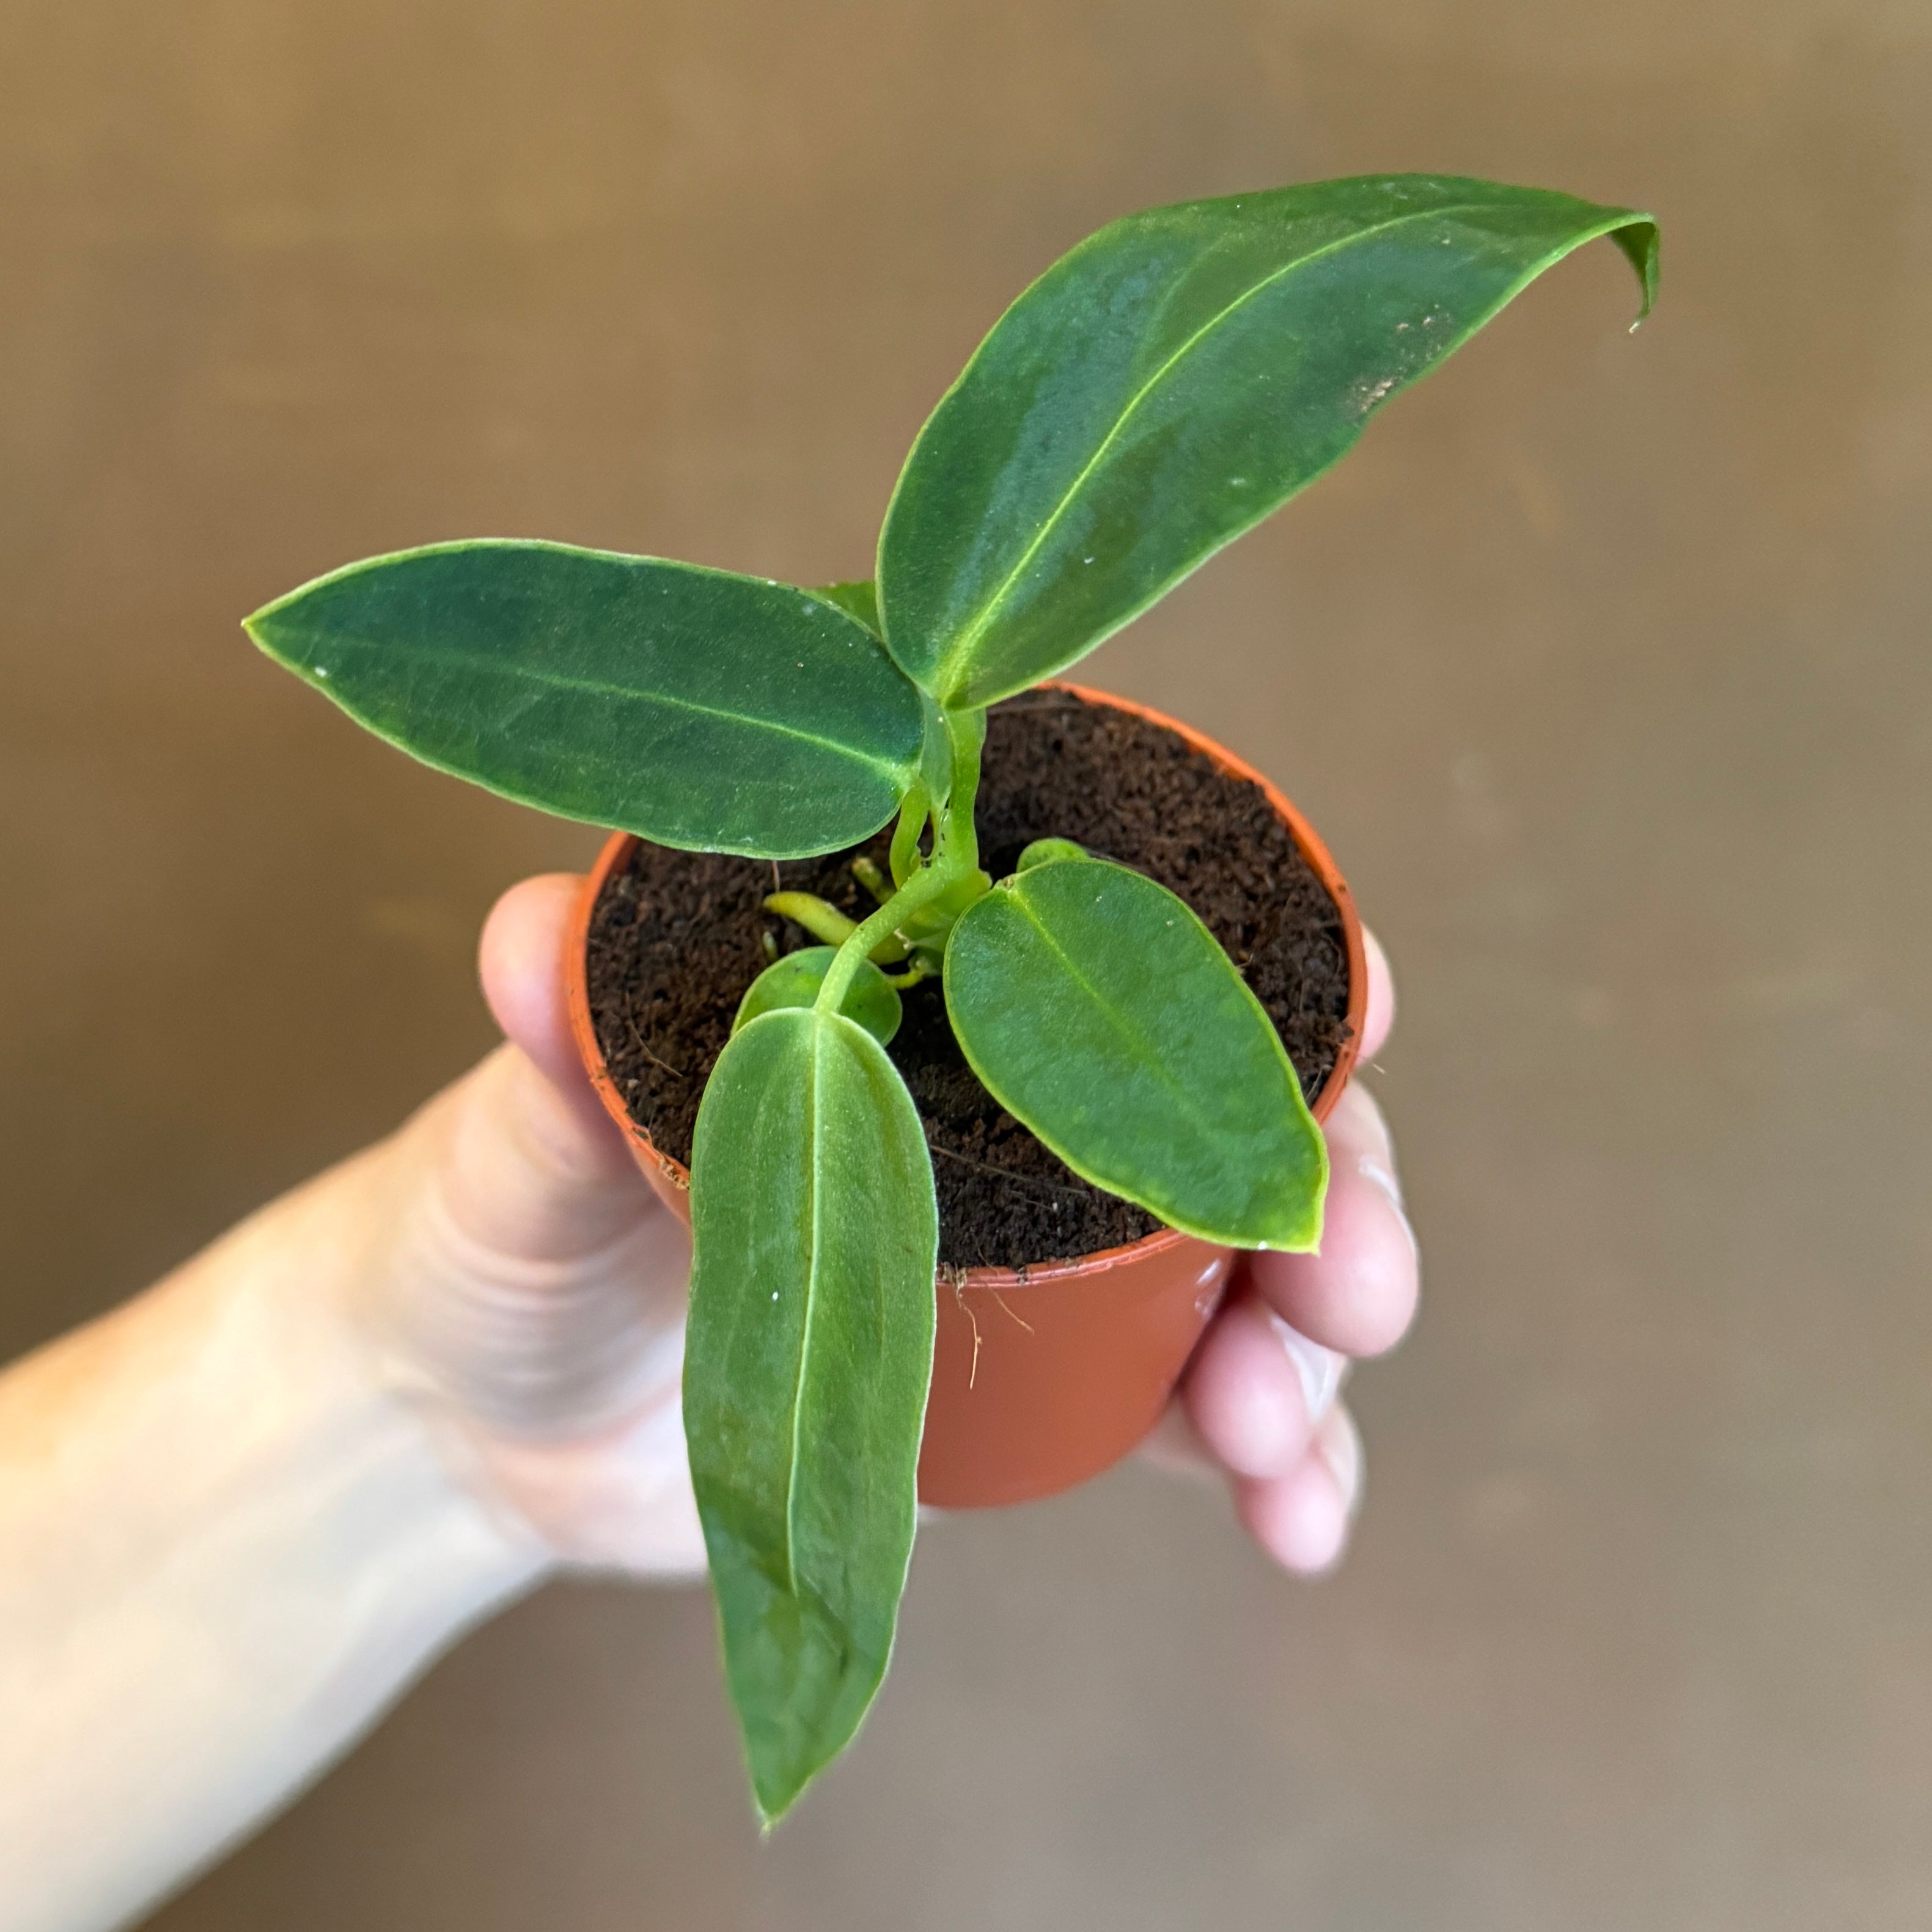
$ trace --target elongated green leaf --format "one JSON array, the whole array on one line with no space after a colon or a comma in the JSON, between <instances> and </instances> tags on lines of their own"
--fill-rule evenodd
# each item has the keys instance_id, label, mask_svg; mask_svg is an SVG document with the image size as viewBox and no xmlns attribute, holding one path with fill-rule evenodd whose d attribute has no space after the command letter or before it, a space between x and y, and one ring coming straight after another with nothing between
<instances>
[{"instance_id":1,"label":"elongated green leaf","mask_svg":"<svg viewBox=\"0 0 1932 1932\"><path fill-rule=\"evenodd\" d=\"M294 591L246 620L256 644L380 735L430 764L548 812L634 832L664 845L769 857L803 856L856 842L886 823L917 770L925 721L921 698L861 625L816 595L774 583L671 562L538 543L488 541L434 546L352 564Z\"/></svg>"},{"instance_id":2,"label":"elongated green leaf","mask_svg":"<svg viewBox=\"0 0 1932 1932\"><path fill-rule=\"evenodd\" d=\"M1181 899L1145 877L1111 862L1082 858L1052 860L1008 879L967 910L953 929L944 966L948 1012L968 1061L993 1095L1077 1172L1185 1232L1234 1246L1307 1250L1318 1242L1327 1175L1326 1148L1274 1025L1220 946Z\"/></svg>"},{"instance_id":3,"label":"elongated green leaf","mask_svg":"<svg viewBox=\"0 0 1932 1932\"><path fill-rule=\"evenodd\" d=\"M744 995L732 1026L735 1034L766 1012L812 1006L837 951L834 946L806 947L778 959L761 972ZM890 1043L902 1022L903 1009L898 992L877 966L868 960L861 962L840 1010L883 1046Z\"/></svg>"},{"instance_id":4,"label":"elongated green leaf","mask_svg":"<svg viewBox=\"0 0 1932 1932\"><path fill-rule=\"evenodd\" d=\"M734 1036L716 1064L695 1126L692 1198L694 1250L683 1401L692 1471L710 1555L729 1685L741 1724L754 1795L765 1819L778 1818L854 1735L885 1672L914 1530L916 1464L934 1342L937 1214L926 1142L911 1098L878 1043L845 1018L796 1008L767 1012Z\"/></svg>"},{"instance_id":5,"label":"elongated green leaf","mask_svg":"<svg viewBox=\"0 0 1932 1932\"><path fill-rule=\"evenodd\" d=\"M1387 398L1433 368L1540 273L1592 237L1611 234L1640 273L1646 312L1657 279L1657 231L1649 217L1547 192L1455 178L1400 175L1336 181L1157 209L1104 227L1048 270L1003 316L920 432L900 478L880 538L877 583L889 648L910 676L950 706L985 705L1072 663L1340 458Z\"/></svg>"}]
</instances>

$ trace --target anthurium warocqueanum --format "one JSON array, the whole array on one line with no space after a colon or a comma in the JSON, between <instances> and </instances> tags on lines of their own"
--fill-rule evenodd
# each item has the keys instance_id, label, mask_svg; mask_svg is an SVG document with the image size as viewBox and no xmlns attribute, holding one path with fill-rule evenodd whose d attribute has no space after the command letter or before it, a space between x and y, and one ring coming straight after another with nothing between
<instances>
[{"instance_id":1,"label":"anthurium warocqueanum","mask_svg":"<svg viewBox=\"0 0 1932 1932\"><path fill-rule=\"evenodd\" d=\"M1462 178L1402 176L1345 179L1160 208L1104 226L1049 268L1001 316L917 436L885 514L873 580L808 589L657 558L512 540L444 543L350 564L266 606L246 623L256 643L379 734L426 762L537 807L680 848L784 860L844 849L895 821L890 867L861 872L877 906L861 922L796 893L776 904L820 942L757 974L702 1100L692 1166L694 1259L684 1389L690 1463L710 1555L726 1668L760 1816L776 1820L854 1736L885 1672L914 1533L916 1463L934 1346L937 1219L928 1151L917 1112L886 1052L908 987L934 979L968 1062L998 1100L1080 1174L1194 1235L1244 1248L1310 1249L1321 1229L1326 1151L1277 1035L1231 961L1184 902L1142 875L1048 838L997 882L981 869L973 813L987 706L1069 667L1338 460L1387 400L1431 370L1537 276L1588 240L1609 236L1654 295L1658 233L1648 216L1552 193Z\"/></svg>"}]
</instances>

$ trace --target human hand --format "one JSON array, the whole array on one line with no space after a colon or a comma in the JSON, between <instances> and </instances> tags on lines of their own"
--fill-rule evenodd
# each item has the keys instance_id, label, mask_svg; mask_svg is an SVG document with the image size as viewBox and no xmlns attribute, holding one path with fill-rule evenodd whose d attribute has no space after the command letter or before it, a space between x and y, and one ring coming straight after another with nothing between
<instances>
[{"instance_id":1,"label":"human hand","mask_svg":"<svg viewBox=\"0 0 1932 1932\"><path fill-rule=\"evenodd\" d=\"M382 1349L389 1371L433 1417L469 1484L561 1562L668 1579L702 1574L706 1557L685 1456L680 1391L690 1246L686 1228L654 1196L584 1076L569 1030L560 964L579 878L552 874L527 880L503 895L485 922L478 958L483 991L507 1042L428 1105L369 1158L382 1188L359 1318Z\"/></svg>"},{"instance_id":2,"label":"human hand","mask_svg":"<svg viewBox=\"0 0 1932 1932\"><path fill-rule=\"evenodd\" d=\"M1354 1359L1384 1353L1402 1338L1414 1315L1419 1284L1418 1249L1402 1207L1389 1132L1374 1100L1358 1081L1346 1088L1325 1126L1332 1167L1321 1252L1311 1256L1260 1252L1241 1258L1225 1300L1192 1358L1184 1386L1144 1454L1162 1466L1209 1470L1228 1481L1240 1518L1264 1550L1287 1569L1311 1576L1332 1568L1342 1556L1361 1497L1363 1459L1360 1436L1339 1394ZM1393 1024L1396 1001L1388 959L1372 935L1366 935L1370 985L1360 1058L1366 1062L1378 1052Z\"/></svg>"},{"instance_id":3,"label":"human hand","mask_svg":"<svg viewBox=\"0 0 1932 1932\"><path fill-rule=\"evenodd\" d=\"M398 1372L423 1392L477 1487L521 1520L562 1560L666 1577L701 1573L704 1552L686 1463L679 1392L689 1241L682 1226L650 1190L584 1076L568 1025L558 964L578 880L558 874L526 880L503 896L485 924L480 956L484 991L508 1043L427 1106L379 1154L387 1198L365 1310ZM1334 1172L1324 1252L1319 1256L1258 1256L1248 1261L1202 1346L1156 1452L1216 1468L1232 1482L1239 1514L1264 1550L1292 1570L1318 1570L1340 1556L1357 1492L1360 1456L1352 1426L1334 1396L1349 1357L1379 1352L1400 1336L1415 1301L1415 1249L1395 1198L1387 1135L1367 1095L1352 1088L1328 1126ZM1372 943L1366 1053L1386 1035L1394 1003L1385 961Z\"/></svg>"}]
</instances>

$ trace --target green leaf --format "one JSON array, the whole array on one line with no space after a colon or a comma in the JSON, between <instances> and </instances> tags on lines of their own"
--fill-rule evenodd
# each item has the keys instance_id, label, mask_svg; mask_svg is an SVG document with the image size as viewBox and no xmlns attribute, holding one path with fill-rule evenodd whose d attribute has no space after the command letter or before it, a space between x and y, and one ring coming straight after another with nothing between
<instances>
[{"instance_id":1,"label":"green leaf","mask_svg":"<svg viewBox=\"0 0 1932 1932\"><path fill-rule=\"evenodd\" d=\"M878 1042L844 1016L790 1008L765 1013L730 1039L710 1076L695 1128L691 1198L694 1249L683 1400L692 1472L710 1556L729 1683L760 1814L775 1820L852 1738L887 1665L914 1530L916 1465L934 1342L937 1214L927 1144L912 1100Z\"/></svg>"},{"instance_id":2,"label":"green leaf","mask_svg":"<svg viewBox=\"0 0 1932 1932\"><path fill-rule=\"evenodd\" d=\"M838 606L872 632L874 636L883 635L875 587L872 579L840 582L818 587L812 594Z\"/></svg>"},{"instance_id":3,"label":"green leaf","mask_svg":"<svg viewBox=\"0 0 1932 1932\"><path fill-rule=\"evenodd\" d=\"M1019 854L1015 866L1016 872L1024 872L1040 865L1064 859L1081 858L1088 856L1084 850L1075 842L1058 837L1048 837L1030 842Z\"/></svg>"},{"instance_id":4,"label":"green leaf","mask_svg":"<svg viewBox=\"0 0 1932 1932\"><path fill-rule=\"evenodd\" d=\"M781 958L761 972L746 994L732 1025L734 1035L766 1012L812 1006L838 949L824 945L806 948ZM898 993L878 967L868 960L862 962L839 1010L883 1046L889 1044L902 1023L902 1008Z\"/></svg>"},{"instance_id":5,"label":"green leaf","mask_svg":"<svg viewBox=\"0 0 1932 1932\"><path fill-rule=\"evenodd\" d=\"M832 850L867 837L890 818L919 767L926 707L871 634L836 607L800 589L688 565L542 543L488 541L432 546L355 563L304 586L255 613L244 626L259 645L380 735L430 764L559 815L627 830L672 847L782 858Z\"/></svg>"},{"instance_id":6,"label":"green leaf","mask_svg":"<svg viewBox=\"0 0 1932 1932\"><path fill-rule=\"evenodd\" d=\"M1072 664L1338 460L1382 402L1437 364L1544 270L1594 236L1611 234L1639 271L1646 313L1656 286L1658 235L1649 217L1552 193L1454 178L1401 175L1335 181L1156 209L1104 227L1053 266L1006 310L921 430L902 472L880 538L877 583L889 649L910 676L949 706L986 705Z\"/></svg>"},{"instance_id":7,"label":"green leaf","mask_svg":"<svg viewBox=\"0 0 1932 1932\"><path fill-rule=\"evenodd\" d=\"M925 700L925 730L920 769L930 805L943 806L950 791L952 766L952 745L940 707L922 693ZM818 587L813 594L837 605L868 629L876 638L883 639L884 633L875 585L872 580L842 581Z\"/></svg>"},{"instance_id":8,"label":"green leaf","mask_svg":"<svg viewBox=\"0 0 1932 1932\"><path fill-rule=\"evenodd\" d=\"M1117 864L1085 858L1052 860L1004 880L959 917L944 958L944 988L950 1019L968 1060L992 1095L1078 1173L1190 1233L1228 1245L1309 1251L1318 1243L1328 1168L1325 1145L1274 1025L1219 944L1181 900L1152 880Z\"/></svg>"}]
</instances>

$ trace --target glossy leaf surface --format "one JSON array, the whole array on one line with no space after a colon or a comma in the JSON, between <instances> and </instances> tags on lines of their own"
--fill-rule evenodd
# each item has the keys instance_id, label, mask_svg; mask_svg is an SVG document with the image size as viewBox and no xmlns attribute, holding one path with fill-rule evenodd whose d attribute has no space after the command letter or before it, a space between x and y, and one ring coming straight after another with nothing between
<instances>
[{"instance_id":1,"label":"glossy leaf surface","mask_svg":"<svg viewBox=\"0 0 1932 1932\"><path fill-rule=\"evenodd\" d=\"M1384 401L1436 366L1538 274L1593 236L1610 234L1640 271L1646 310L1656 283L1657 232L1648 217L1549 192L1455 178L1398 175L1336 181L1156 209L1104 227L1048 271L1002 316L920 434L900 478L881 536L877 582L889 647L910 675L949 706L990 704L1071 664L1340 458Z\"/></svg>"},{"instance_id":2,"label":"glossy leaf surface","mask_svg":"<svg viewBox=\"0 0 1932 1932\"><path fill-rule=\"evenodd\" d=\"M944 804L950 787L951 746L940 709L928 698L922 773L930 803ZM818 587L814 594L837 605L882 640L884 632L874 580L844 580Z\"/></svg>"},{"instance_id":3,"label":"glossy leaf surface","mask_svg":"<svg viewBox=\"0 0 1932 1932\"><path fill-rule=\"evenodd\" d=\"M945 956L944 983L949 1016L968 1060L992 1094L1078 1173L1187 1232L1232 1246L1308 1250L1318 1241L1327 1174L1326 1148L1274 1025L1217 941L1180 899L1155 882L1118 865L1089 859L1058 859L1004 880L960 917Z\"/></svg>"},{"instance_id":4,"label":"glossy leaf surface","mask_svg":"<svg viewBox=\"0 0 1932 1932\"><path fill-rule=\"evenodd\" d=\"M934 1342L937 1215L926 1141L911 1099L880 1045L846 1018L791 1009L766 1013L734 1035L716 1064L695 1126L692 1196L694 1256L683 1392L686 1436L718 1609L726 1667L758 1804L767 1820L779 1816L854 1733L885 1672L914 1531L916 1464Z\"/></svg>"},{"instance_id":5,"label":"glossy leaf surface","mask_svg":"<svg viewBox=\"0 0 1932 1932\"><path fill-rule=\"evenodd\" d=\"M483 542L437 546L367 560L317 580L258 611L246 626L260 646L380 735L430 764L559 815L629 830L662 844L773 858L810 855L858 842L888 820L917 770L926 717L920 697L861 625L823 598L790 586L683 564L534 542Z\"/></svg>"},{"instance_id":6,"label":"glossy leaf surface","mask_svg":"<svg viewBox=\"0 0 1932 1932\"><path fill-rule=\"evenodd\" d=\"M812 1006L837 950L833 946L806 947L780 958L762 971L745 994L733 1024L734 1034L766 1012ZM902 1008L899 994L879 968L868 960L862 962L839 1010L884 1046L890 1043L902 1022Z\"/></svg>"}]
</instances>

